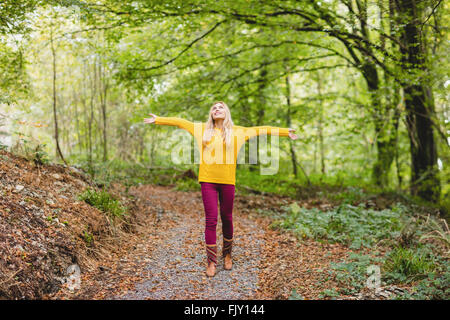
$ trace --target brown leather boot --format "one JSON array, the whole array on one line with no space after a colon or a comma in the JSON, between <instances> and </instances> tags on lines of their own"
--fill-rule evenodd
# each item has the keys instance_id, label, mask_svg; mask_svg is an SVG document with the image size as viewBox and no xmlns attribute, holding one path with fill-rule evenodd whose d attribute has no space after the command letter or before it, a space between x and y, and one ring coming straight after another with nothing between
<instances>
[{"instance_id":1,"label":"brown leather boot","mask_svg":"<svg viewBox=\"0 0 450 320\"><path fill-rule=\"evenodd\" d=\"M217 262L217 245L207 245L206 243L206 248L208 265L206 270L206 274L208 277L212 277L215 275Z\"/></svg>"},{"instance_id":2,"label":"brown leather boot","mask_svg":"<svg viewBox=\"0 0 450 320\"><path fill-rule=\"evenodd\" d=\"M210 262L207 267L206 270L206 275L209 277L213 277L215 276L216 268L215 264L211 262Z\"/></svg>"},{"instance_id":3,"label":"brown leather boot","mask_svg":"<svg viewBox=\"0 0 450 320\"><path fill-rule=\"evenodd\" d=\"M223 249L224 265L224 269L227 270L231 270L232 268L232 260L231 255L233 239L226 239L224 236L223 241Z\"/></svg>"}]
</instances>

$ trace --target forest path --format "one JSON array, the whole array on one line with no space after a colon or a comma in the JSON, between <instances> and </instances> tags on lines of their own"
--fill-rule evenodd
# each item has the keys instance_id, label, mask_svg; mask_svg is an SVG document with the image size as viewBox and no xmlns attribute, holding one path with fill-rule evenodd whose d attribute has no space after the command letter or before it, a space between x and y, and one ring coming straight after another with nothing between
<instances>
[{"instance_id":1,"label":"forest path","mask_svg":"<svg viewBox=\"0 0 450 320\"><path fill-rule=\"evenodd\" d=\"M149 216L141 238L124 257L107 265L101 276L96 278L94 286L103 288L95 293L91 292L87 297L97 299L276 299L288 299L295 287L298 294L305 299L317 299L324 289L330 289L335 286L327 273L330 262L342 260L350 251L346 247L336 244L328 244L307 240L300 242L290 234L272 230L269 226L272 220L256 213L256 208L275 210L294 201L286 198L271 196L242 196L236 193L233 214L234 227L233 270L224 270L221 256L222 238L220 216L217 228L218 262L216 275L211 279L205 275L206 253L204 245L204 210L200 191L194 192L177 191L165 186L144 185L130 188L129 193L143 201L146 206L150 206L153 213Z\"/></svg>"},{"instance_id":2,"label":"forest path","mask_svg":"<svg viewBox=\"0 0 450 320\"><path fill-rule=\"evenodd\" d=\"M144 198L159 210L154 232L158 235L153 244L154 248L148 261L143 261L142 273L147 280L136 284L135 290L121 296L113 297L119 299L244 299L252 297L257 289L259 261L264 232L256 222L238 214L235 218L235 229L238 236L233 252L234 268L229 271L223 269L223 261L220 256L222 240L220 217L219 219L217 237L218 251L218 263L215 277L211 279L205 275L206 253L204 246L204 217L201 193L169 191L165 189L152 186L145 186L131 192L134 195Z\"/></svg>"}]
</instances>

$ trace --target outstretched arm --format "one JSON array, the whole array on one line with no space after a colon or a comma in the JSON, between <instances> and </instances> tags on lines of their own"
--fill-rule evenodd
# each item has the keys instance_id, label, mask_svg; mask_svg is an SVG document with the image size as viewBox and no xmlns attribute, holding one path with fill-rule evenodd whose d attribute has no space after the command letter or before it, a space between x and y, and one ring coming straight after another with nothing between
<instances>
[{"instance_id":1,"label":"outstretched arm","mask_svg":"<svg viewBox=\"0 0 450 320\"><path fill-rule=\"evenodd\" d=\"M149 124L153 123L159 125L165 125L176 126L182 129L184 129L193 135L194 135L194 123L190 121L181 118L175 117L163 117L157 116L151 113L148 114L152 116L151 118L144 118L144 122Z\"/></svg>"},{"instance_id":2,"label":"outstretched arm","mask_svg":"<svg viewBox=\"0 0 450 320\"><path fill-rule=\"evenodd\" d=\"M285 137L289 137L294 140L298 138L298 137L295 133L294 135L295 130L291 128L284 128L269 126L257 126L253 127L243 127L244 129L245 138L246 140L255 136L262 135L260 134L276 135Z\"/></svg>"}]
</instances>

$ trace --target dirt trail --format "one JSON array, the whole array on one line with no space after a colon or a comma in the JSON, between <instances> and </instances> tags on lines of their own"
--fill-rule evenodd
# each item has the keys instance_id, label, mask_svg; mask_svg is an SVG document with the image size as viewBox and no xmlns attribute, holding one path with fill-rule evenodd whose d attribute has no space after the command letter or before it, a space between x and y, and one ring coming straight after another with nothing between
<instances>
[{"instance_id":1,"label":"dirt trail","mask_svg":"<svg viewBox=\"0 0 450 320\"><path fill-rule=\"evenodd\" d=\"M200 205L201 201L197 194L191 194L193 200L187 203L186 197L180 199L176 193L167 193L163 191L167 203L180 208L176 211L168 210L161 214L162 223L158 228L161 235L154 244L155 248L151 256L151 260L142 271L146 276L147 280L137 284L134 292L115 298L128 299L182 299L186 298L197 299L243 299L252 297L257 287L259 261L262 239L264 233L255 222L237 215L235 227L236 232L234 256L234 270L229 271L223 269L223 262L219 256L216 276L212 279L207 278L204 273L205 265L205 256L203 228L203 217ZM218 232L218 241L219 253L221 248L221 232ZM221 230L220 223L217 230Z\"/></svg>"},{"instance_id":2,"label":"dirt trail","mask_svg":"<svg viewBox=\"0 0 450 320\"><path fill-rule=\"evenodd\" d=\"M299 241L287 233L280 233L269 228L270 220L255 213L257 207L272 208L290 203L287 199L265 196L243 196L236 194L233 214L234 224L233 269L229 271L223 269L223 261L220 255L222 243L222 235L220 217L217 229L217 239L219 255L216 277L209 278L205 275L206 257L204 246L204 218L203 205L200 192L175 191L168 187L146 185L129 189L129 193L142 200L146 207L151 207L152 214L148 217L140 239L125 256L118 261L106 262L102 272L90 278L85 278L85 288L78 298L99 299L287 299L294 288L306 299L316 299L322 290L333 287L331 280L324 281L324 271L328 266L330 261L337 261L345 257L350 251L346 248L338 245L322 244L312 241Z\"/></svg>"}]
</instances>

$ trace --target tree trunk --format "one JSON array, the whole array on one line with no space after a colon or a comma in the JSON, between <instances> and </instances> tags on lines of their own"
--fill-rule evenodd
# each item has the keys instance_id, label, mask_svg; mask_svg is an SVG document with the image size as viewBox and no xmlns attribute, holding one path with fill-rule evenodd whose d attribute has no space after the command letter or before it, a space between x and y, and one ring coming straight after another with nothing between
<instances>
[{"instance_id":1,"label":"tree trunk","mask_svg":"<svg viewBox=\"0 0 450 320\"><path fill-rule=\"evenodd\" d=\"M319 146L321 162L321 171L322 175L325 175L326 168L325 167L325 150L324 145L323 124L323 103L321 95L322 95L322 85L321 80L320 73L317 73L317 91L320 98L319 101L319 115L318 126Z\"/></svg>"},{"instance_id":2,"label":"tree trunk","mask_svg":"<svg viewBox=\"0 0 450 320\"><path fill-rule=\"evenodd\" d=\"M104 67L102 69L102 64L100 60L99 67L99 83L100 87L99 92L101 110L102 114L103 134L103 162L106 162L108 157L107 142L107 114L106 110L107 106L107 95L109 87L109 82L105 75Z\"/></svg>"},{"instance_id":3,"label":"tree trunk","mask_svg":"<svg viewBox=\"0 0 450 320\"><path fill-rule=\"evenodd\" d=\"M377 158L372 169L372 180L374 184L383 188L388 186L390 168L394 159L395 137L391 134L394 132L389 115L389 110L392 106L383 102L380 96L380 81L377 66L372 60L371 55L373 55L372 48L367 45L362 49L358 48L363 58L362 60L357 57L353 51L353 48L347 45L347 49L355 61L366 82L371 102L374 109L370 110L374 124L375 130L377 153ZM370 34L367 21L368 16L367 9L367 1L357 0L355 3L358 10L357 20L359 20L361 36L370 43ZM348 6L356 11L352 2L348 2ZM383 37L381 40L384 41Z\"/></svg>"},{"instance_id":4,"label":"tree trunk","mask_svg":"<svg viewBox=\"0 0 450 320\"><path fill-rule=\"evenodd\" d=\"M75 89L73 89L73 95L75 111L75 129L77 133L77 139L78 143L77 143L80 156L82 153L82 144L80 128L79 119L78 103L79 101L78 97L75 91Z\"/></svg>"},{"instance_id":5,"label":"tree trunk","mask_svg":"<svg viewBox=\"0 0 450 320\"><path fill-rule=\"evenodd\" d=\"M257 114L256 126L260 126L264 125L265 110L266 106L266 101L265 90L267 86L268 82L267 78L268 74L267 67L265 66L261 68L259 78L259 82L257 94L258 95ZM262 54L263 58L262 59L262 63L264 64L268 61L264 48ZM250 165L249 168L250 171L255 171L259 168L255 165ZM260 145L258 142L257 147L257 156L259 160L260 149ZM270 137L267 137L269 142ZM253 139L258 139L257 137Z\"/></svg>"},{"instance_id":6,"label":"tree trunk","mask_svg":"<svg viewBox=\"0 0 450 320\"><path fill-rule=\"evenodd\" d=\"M63 162L67 165L62 153L61 150L59 143L59 136L58 125L56 104L56 52L53 39L53 30L54 29L50 28L50 39L51 45L53 72L52 86L53 96L53 108L54 124L55 134L54 134L56 145L56 153L57 157L59 156Z\"/></svg>"},{"instance_id":7,"label":"tree trunk","mask_svg":"<svg viewBox=\"0 0 450 320\"><path fill-rule=\"evenodd\" d=\"M431 89L427 81L428 70L426 64L427 53L424 45L425 41L421 34L421 21L425 4L412 0L398 0L396 9L400 20L403 25L401 39L402 44L401 49L403 66L408 72L407 77L411 77L416 74L421 74L410 81L405 82L403 87L405 99L406 121L410 142L411 162L411 176L410 193L429 201L436 202L440 201L441 184L438 176L437 159L437 148L433 130L434 100Z\"/></svg>"},{"instance_id":8,"label":"tree trunk","mask_svg":"<svg viewBox=\"0 0 450 320\"><path fill-rule=\"evenodd\" d=\"M90 100L89 107L88 130L88 146L89 144L88 156L89 166L91 171L91 175L93 175L93 140L93 123L95 115L94 114L94 99L96 95L96 87L97 83L96 78L96 67L95 69L96 60L94 60L94 66L92 70L94 74L92 74L88 64L88 69L90 84Z\"/></svg>"}]
</instances>

